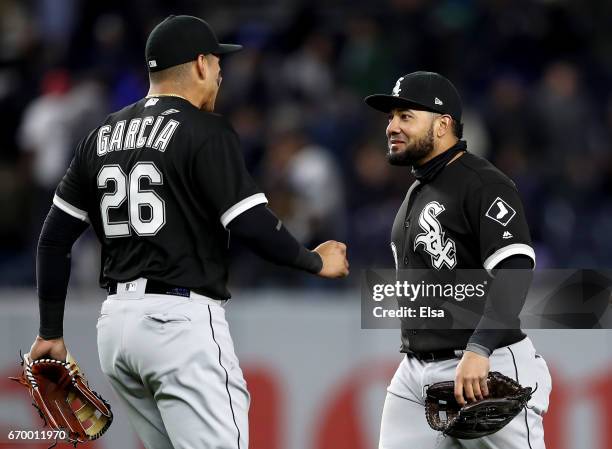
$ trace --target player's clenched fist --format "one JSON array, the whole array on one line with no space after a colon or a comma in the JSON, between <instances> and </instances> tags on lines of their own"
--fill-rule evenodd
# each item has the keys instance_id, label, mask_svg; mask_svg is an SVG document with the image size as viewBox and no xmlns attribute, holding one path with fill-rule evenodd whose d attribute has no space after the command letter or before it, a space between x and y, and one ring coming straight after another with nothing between
<instances>
[{"instance_id":1,"label":"player's clenched fist","mask_svg":"<svg viewBox=\"0 0 612 449\"><path fill-rule=\"evenodd\" d=\"M36 360L46 356L57 360L66 361L67 351L63 338L51 339L47 340L43 339L39 336L37 336L31 348L29 353L31 360Z\"/></svg>"},{"instance_id":2,"label":"player's clenched fist","mask_svg":"<svg viewBox=\"0 0 612 449\"><path fill-rule=\"evenodd\" d=\"M343 243L335 241L326 241L315 248L314 251L319 254L323 262L323 266L318 275L327 278L338 278L347 276L349 273L349 264L346 255L347 246Z\"/></svg>"}]
</instances>

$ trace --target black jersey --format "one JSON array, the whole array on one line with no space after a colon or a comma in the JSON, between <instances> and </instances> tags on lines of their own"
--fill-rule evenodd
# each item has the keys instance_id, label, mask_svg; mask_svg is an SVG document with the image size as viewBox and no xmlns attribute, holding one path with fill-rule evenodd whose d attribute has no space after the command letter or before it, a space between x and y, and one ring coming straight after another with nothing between
<instances>
[{"instance_id":1,"label":"black jersey","mask_svg":"<svg viewBox=\"0 0 612 449\"><path fill-rule=\"evenodd\" d=\"M172 96L152 96L141 100L113 114L78 145L70 167L56 190L54 204L68 214L91 223L102 245L101 287L105 287L109 281L126 281L142 277L192 289L206 295L218 298L230 298L227 290L228 264L228 224L242 212L268 201L246 170L237 135L228 121L219 115L199 110L185 99Z\"/></svg>"},{"instance_id":2,"label":"black jersey","mask_svg":"<svg viewBox=\"0 0 612 449\"><path fill-rule=\"evenodd\" d=\"M391 239L391 247L397 269L408 269L412 268L440 270L493 268L503 260L514 255L524 255L536 261L522 204L515 185L511 180L486 160L470 153L465 153L447 166L430 182L422 184L416 180L411 186L393 224ZM402 349L420 352L447 349L463 349L472 333L470 330L418 331L402 327ZM510 331L507 339L516 341L517 333Z\"/></svg>"}]
</instances>

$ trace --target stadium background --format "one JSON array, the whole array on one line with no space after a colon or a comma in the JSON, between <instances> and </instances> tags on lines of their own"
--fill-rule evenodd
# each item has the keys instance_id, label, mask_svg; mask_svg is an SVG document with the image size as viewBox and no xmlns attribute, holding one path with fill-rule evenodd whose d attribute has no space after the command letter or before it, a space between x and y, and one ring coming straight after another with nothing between
<instances>
[{"instance_id":1,"label":"stadium background","mask_svg":"<svg viewBox=\"0 0 612 449\"><path fill-rule=\"evenodd\" d=\"M463 95L465 135L470 151L486 156L516 182L524 201L540 268L606 268L612 266L612 94L612 5L603 1L443 0L225 2L172 1L0 0L0 336L0 371L12 374L18 348L27 349L37 329L34 253L38 234L56 185L68 163L76 143L109 112L142 98L148 88L143 53L147 33L169 13L190 13L207 19L222 40L243 44L246 50L222 60L223 80L217 110L228 116L240 134L247 163L285 224L307 245L331 238L348 242L352 276L344 282L327 282L267 264L235 244L230 285L235 296L228 308L230 326L253 393L253 449L375 448L385 384L399 361L397 332L359 330L357 287L360 268L392 266L388 242L391 222L411 180L410 171L385 164L384 117L368 109L361 100L366 94L390 91L398 77L413 70L433 70L450 77ZM529 333L553 370L552 412L545 418L549 448L612 448L612 382L610 331L541 331ZM67 342L101 390L113 398L97 367L94 324L103 292L96 287L99 259L96 238L88 233L76 245L67 316L80 316L87 325L66 328ZM24 394L0 379L0 442L8 429L35 429L39 424ZM98 447L138 448L117 405L118 421ZM15 443L0 444L4 448L29 446Z\"/></svg>"}]
</instances>

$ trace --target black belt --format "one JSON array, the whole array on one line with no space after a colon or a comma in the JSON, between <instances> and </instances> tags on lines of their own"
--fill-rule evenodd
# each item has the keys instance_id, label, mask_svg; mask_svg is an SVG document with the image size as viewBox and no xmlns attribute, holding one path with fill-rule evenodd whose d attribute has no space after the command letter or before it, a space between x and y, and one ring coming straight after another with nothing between
<instances>
[{"instance_id":1,"label":"black belt","mask_svg":"<svg viewBox=\"0 0 612 449\"><path fill-rule=\"evenodd\" d=\"M145 293L152 294L158 294L180 296L186 297L190 297L191 290L187 288L175 286L158 281L152 280L147 280L145 289ZM107 289L109 295L117 294L117 286L119 284L115 281L110 281ZM126 288L129 288L129 282L125 282Z\"/></svg>"},{"instance_id":2,"label":"black belt","mask_svg":"<svg viewBox=\"0 0 612 449\"><path fill-rule=\"evenodd\" d=\"M461 358L463 354L463 350L445 349L447 350L442 350L430 352L407 352L407 357L415 358L420 361L425 362L429 362L447 360L457 358Z\"/></svg>"}]
</instances>

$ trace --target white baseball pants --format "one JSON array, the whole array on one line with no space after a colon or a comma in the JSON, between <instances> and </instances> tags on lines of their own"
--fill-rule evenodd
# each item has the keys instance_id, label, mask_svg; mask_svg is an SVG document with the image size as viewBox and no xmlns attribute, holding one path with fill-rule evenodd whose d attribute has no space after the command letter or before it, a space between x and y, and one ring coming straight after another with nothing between
<instances>
[{"instance_id":1,"label":"white baseball pants","mask_svg":"<svg viewBox=\"0 0 612 449\"><path fill-rule=\"evenodd\" d=\"M543 422L543 415L547 411L551 386L551 378L545 360L536 353L531 341L528 337L519 342L496 350L490 355L490 371L497 371L519 382L523 386L538 387L528 404L529 408L520 413L505 427L498 432L482 438L471 440L461 440L444 436L430 428L426 420L424 406L424 389L426 385L442 381L454 380L456 367L460 359L453 359L434 362L422 362L414 358L404 358L394 376L388 388L382 416L379 444L379 449L405 449L409 448L428 449L545 449Z\"/></svg>"},{"instance_id":2,"label":"white baseball pants","mask_svg":"<svg viewBox=\"0 0 612 449\"><path fill-rule=\"evenodd\" d=\"M145 294L146 279L137 279L128 286L119 282L116 295L110 295L103 304L98 322L98 344L101 367L126 409L130 422L147 449L248 449L248 413L250 397L236 356L221 302L194 293L188 298L169 295Z\"/></svg>"}]
</instances>

